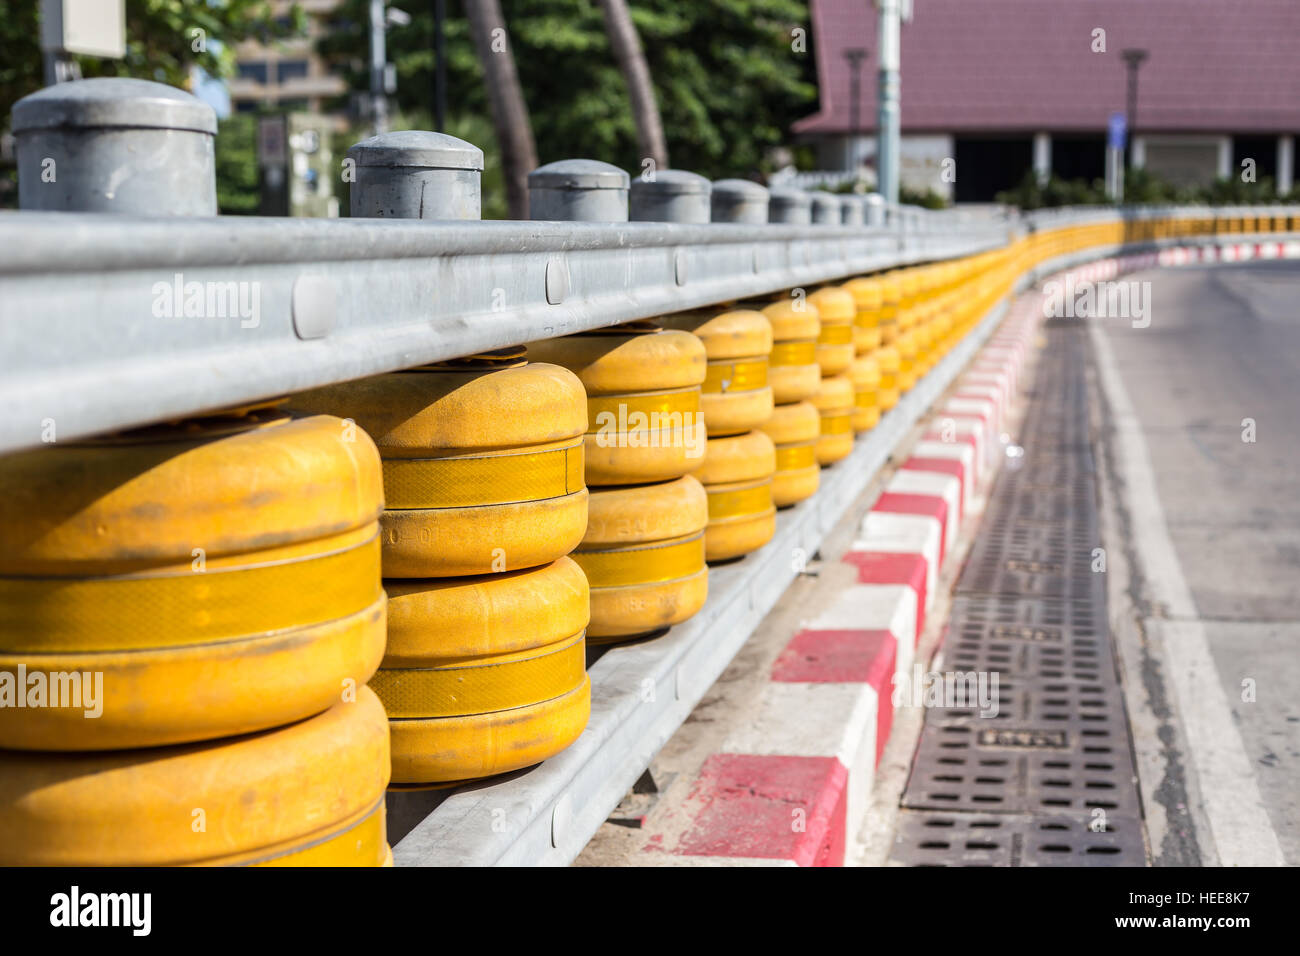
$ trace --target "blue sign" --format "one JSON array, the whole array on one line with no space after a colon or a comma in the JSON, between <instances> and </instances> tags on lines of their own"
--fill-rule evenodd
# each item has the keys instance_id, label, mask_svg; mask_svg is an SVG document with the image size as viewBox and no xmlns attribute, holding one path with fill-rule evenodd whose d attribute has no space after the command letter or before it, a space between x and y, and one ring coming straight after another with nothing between
<instances>
[{"instance_id":1,"label":"blue sign","mask_svg":"<svg viewBox=\"0 0 1300 956\"><path fill-rule=\"evenodd\" d=\"M1110 113L1108 124L1108 147L1116 149L1124 149L1126 136L1126 115L1121 112Z\"/></svg>"}]
</instances>

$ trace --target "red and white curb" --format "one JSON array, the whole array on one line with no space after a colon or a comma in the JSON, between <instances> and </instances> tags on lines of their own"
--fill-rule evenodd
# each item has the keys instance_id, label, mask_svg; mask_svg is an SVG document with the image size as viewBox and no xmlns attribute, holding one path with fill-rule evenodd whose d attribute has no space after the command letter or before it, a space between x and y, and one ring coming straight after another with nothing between
<instances>
[{"instance_id":1,"label":"red and white curb","mask_svg":"<svg viewBox=\"0 0 1300 956\"><path fill-rule=\"evenodd\" d=\"M754 717L727 736L720 751L707 758L685 802L686 827L670 846L661 834L652 836L646 850L674 855L679 865L842 865L854 829L866 818L875 770L892 726L894 678L909 673L939 576L976 499L976 490L990 477L1002 450L1001 431L1041 314L1037 297L1017 299L1011 314L958 381L953 397L935 411L934 423L887 484L861 524L856 540L842 558L856 568L856 580L790 639L767 675Z\"/></svg>"}]
</instances>

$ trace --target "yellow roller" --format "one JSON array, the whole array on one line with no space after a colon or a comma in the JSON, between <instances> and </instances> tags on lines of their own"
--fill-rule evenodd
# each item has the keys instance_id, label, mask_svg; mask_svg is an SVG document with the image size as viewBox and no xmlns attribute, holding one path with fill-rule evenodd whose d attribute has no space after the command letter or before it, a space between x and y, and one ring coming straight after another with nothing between
<instances>
[{"instance_id":1,"label":"yellow roller","mask_svg":"<svg viewBox=\"0 0 1300 956\"><path fill-rule=\"evenodd\" d=\"M708 519L708 499L702 484L690 475L678 480L653 484L593 491L587 533L573 557L586 574L591 588L591 621L587 631L589 643L607 643L646 634L685 620L697 612L707 597L704 532Z\"/></svg>"},{"instance_id":2,"label":"yellow roller","mask_svg":"<svg viewBox=\"0 0 1300 956\"><path fill-rule=\"evenodd\" d=\"M697 468L702 460L706 430L701 409L701 386L708 375L705 348L697 336L677 329L662 329L652 323L633 323L528 345L532 359L561 365L576 372L587 392L586 484L599 486L658 481L680 477Z\"/></svg>"},{"instance_id":3,"label":"yellow roller","mask_svg":"<svg viewBox=\"0 0 1300 956\"><path fill-rule=\"evenodd\" d=\"M855 355L853 322L857 313L852 295L843 288L823 287L810 295L807 300L817 308L821 326L816 352L817 362L823 376L839 375L847 370Z\"/></svg>"},{"instance_id":4,"label":"yellow roller","mask_svg":"<svg viewBox=\"0 0 1300 956\"><path fill-rule=\"evenodd\" d=\"M914 387L919 373L918 363L919 359L916 329L910 328L901 333L896 343L896 347L899 353L899 374L898 379L900 391L905 392Z\"/></svg>"},{"instance_id":5,"label":"yellow roller","mask_svg":"<svg viewBox=\"0 0 1300 956\"><path fill-rule=\"evenodd\" d=\"M810 398L820 385L821 371L817 361L817 342L822 328L816 306L806 300L783 300L766 306L762 311L771 323L774 342L770 358L769 377L777 406Z\"/></svg>"},{"instance_id":6,"label":"yellow roller","mask_svg":"<svg viewBox=\"0 0 1300 956\"><path fill-rule=\"evenodd\" d=\"M585 528L587 495L583 478L583 436L586 429L586 396L575 374L554 365L524 362L521 350L505 350L496 354L393 373L307 392L292 398L294 407L350 418L373 436L384 461L386 509L382 519L384 576L392 578L472 575L541 565L573 550Z\"/></svg>"},{"instance_id":7,"label":"yellow roller","mask_svg":"<svg viewBox=\"0 0 1300 956\"><path fill-rule=\"evenodd\" d=\"M377 697L362 683L350 701L341 701L319 715L276 729L204 743L140 750L59 754L0 751L0 866L152 866L201 865L380 866L389 860L384 821L384 792L390 773L388 721Z\"/></svg>"},{"instance_id":8,"label":"yellow roller","mask_svg":"<svg viewBox=\"0 0 1300 956\"><path fill-rule=\"evenodd\" d=\"M776 406L773 417L762 429L775 443L775 471L772 488L773 504L778 507L790 506L813 495L819 487L820 471L816 456L816 445L820 435L821 417L816 407L809 401Z\"/></svg>"},{"instance_id":9,"label":"yellow roller","mask_svg":"<svg viewBox=\"0 0 1300 956\"><path fill-rule=\"evenodd\" d=\"M899 363L899 353L897 348L891 345L887 345L876 351L875 356L878 366L880 377L878 393L878 402L881 412L888 411L898 403L900 396Z\"/></svg>"},{"instance_id":10,"label":"yellow roller","mask_svg":"<svg viewBox=\"0 0 1300 956\"><path fill-rule=\"evenodd\" d=\"M276 409L257 409L241 414L144 429L100 440L64 444L9 456L0 472L0 523L6 542L0 557L0 747L39 750L103 750L182 743L259 730L318 714L336 702L346 682L364 684L383 656L385 599L381 589L377 517L383 504L379 456L366 434L326 415L294 419Z\"/></svg>"},{"instance_id":11,"label":"yellow roller","mask_svg":"<svg viewBox=\"0 0 1300 956\"><path fill-rule=\"evenodd\" d=\"M897 271L879 276L881 298L880 319L878 324L881 331L882 345L889 345L893 343L898 333L902 292Z\"/></svg>"},{"instance_id":12,"label":"yellow roller","mask_svg":"<svg viewBox=\"0 0 1300 956\"><path fill-rule=\"evenodd\" d=\"M451 782L512 771L538 762L566 748L585 727L590 697L581 691L586 683L583 633L589 619L589 590L585 575L574 561L566 557L540 568L501 574L437 580L389 581L390 633L388 652L370 684L386 708L392 727L393 783L405 785ZM546 712L547 737L538 737L537 722L526 715Z\"/></svg>"},{"instance_id":13,"label":"yellow roller","mask_svg":"<svg viewBox=\"0 0 1300 956\"><path fill-rule=\"evenodd\" d=\"M704 465L696 474L708 495L709 520L705 536L707 562L726 560L749 553L767 543L775 532L775 508L772 498L772 482L776 467L776 451L772 439L761 430L744 434L710 439Z\"/></svg>"},{"instance_id":14,"label":"yellow roller","mask_svg":"<svg viewBox=\"0 0 1300 956\"><path fill-rule=\"evenodd\" d=\"M702 387L701 408L709 437L742 433L760 425L770 417L773 404L773 393L768 381L768 362L773 343L771 324L762 313L747 309L736 309L719 313L716 309L670 315L659 321L667 327L691 332L700 338L705 347L708 363L706 377Z\"/></svg>"},{"instance_id":15,"label":"yellow roller","mask_svg":"<svg viewBox=\"0 0 1300 956\"><path fill-rule=\"evenodd\" d=\"M853 384L854 396L854 409L852 415L852 424L854 432L862 432L870 429L878 423L881 412L879 404L880 373L877 360L874 354L855 358L848 374Z\"/></svg>"},{"instance_id":16,"label":"yellow roller","mask_svg":"<svg viewBox=\"0 0 1300 956\"><path fill-rule=\"evenodd\" d=\"M844 458L852 451L854 435L852 425L852 415L854 408L854 392L853 383L847 375L823 378L819 391L812 401L820 416L820 434L815 447L817 462L822 465L831 464Z\"/></svg>"}]
</instances>

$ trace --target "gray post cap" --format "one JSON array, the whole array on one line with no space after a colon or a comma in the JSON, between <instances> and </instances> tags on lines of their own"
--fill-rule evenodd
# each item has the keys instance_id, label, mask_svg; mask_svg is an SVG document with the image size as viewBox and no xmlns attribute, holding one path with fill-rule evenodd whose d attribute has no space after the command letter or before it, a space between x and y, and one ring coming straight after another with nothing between
<instances>
[{"instance_id":1,"label":"gray post cap","mask_svg":"<svg viewBox=\"0 0 1300 956\"><path fill-rule=\"evenodd\" d=\"M862 196L854 194L840 195L841 213L841 223L848 225L862 225L865 220L865 202Z\"/></svg>"},{"instance_id":2,"label":"gray post cap","mask_svg":"<svg viewBox=\"0 0 1300 956\"><path fill-rule=\"evenodd\" d=\"M810 211L812 202L812 196L803 190L792 188L777 188L769 191L769 218L771 222L794 223L811 223Z\"/></svg>"},{"instance_id":3,"label":"gray post cap","mask_svg":"<svg viewBox=\"0 0 1300 956\"><path fill-rule=\"evenodd\" d=\"M470 143L448 134L419 130L406 130L380 134L358 142L348 149L347 156L355 160L357 167L415 167L483 171L484 157L482 150Z\"/></svg>"},{"instance_id":4,"label":"gray post cap","mask_svg":"<svg viewBox=\"0 0 1300 956\"><path fill-rule=\"evenodd\" d=\"M710 218L710 194L713 186L707 178L685 170L667 169L656 171L648 181L639 176L632 180L630 190L630 220L637 221L708 223Z\"/></svg>"},{"instance_id":5,"label":"gray post cap","mask_svg":"<svg viewBox=\"0 0 1300 956\"><path fill-rule=\"evenodd\" d=\"M711 197L711 217L714 222L749 223L766 223L768 219L769 196L766 188L752 181L732 178L714 181Z\"/></svg>"},{"instance_id":6,"label":"gray post cap","mask_svg":"<svg viewBox=\"0 0 1300 956\"><path fill-rule=\"evenodd\" d=\"M814 191L811 195L811 218L814 223L825 224L837 224L841 222L841 204L839 196L823 191Z\"/></svg>"},{"instance_id":7,"label":"gray post cap","mask_svg":"<svg viewBox=\"0 0 1300 956\"><path fill-rule=\"evenodd\" d=\"M528 177L529 201L529 215L532 220L549 221L625 222L628 218L629 175L624 171L607 163L586 159L571 159L552 162L531 172Z\"/></svg>"},{"instance_id":8,"label":"gray post cap","mask_svg":"<svg viewBox=\"0 0 1300 956\"><path fill-rule=\"evenodd\" d=\"M148 128L183 130L216 135L217 119L213 108L186 91L160 83L132 78L93 78L46 87L19 100L12 110L14 134L43 129Z\"/></svg>"},{"instance_id":9,"label":"gray post cap","mask_svg":"<svg viewBox=\"0 0 1300 956\"><path fill-rule=\"evenodd\" d=\"M528 186L530 190L541 188L546 189L588 190L597 189L628 190L630 181L628 174L622 169L601 161L586 159L570 159L556 161L542 166L532 171L528 177Z\"/></svg>"}]
</instances>

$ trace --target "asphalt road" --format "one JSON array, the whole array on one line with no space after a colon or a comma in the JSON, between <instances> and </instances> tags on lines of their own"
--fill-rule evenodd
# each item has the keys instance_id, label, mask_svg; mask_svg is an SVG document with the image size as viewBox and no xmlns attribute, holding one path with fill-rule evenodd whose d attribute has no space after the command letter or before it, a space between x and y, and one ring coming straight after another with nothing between
<instances>
[{"instance_id":1,"label":"asphalt road","mask_svg":"<svg viewBox=\"0 0 1300 956\"><path fill-rule=\"evenodd\" d=\"M1123 319L1093 319L1094 364L1100 392L1099 437L1120 529L1114 541L1131 561L1124 580L1110 582L1131 597L1137 637L1120 643L1133 710L1135 740L1155 863L1300 863L1300 264L1277 262L1161 270L1129 275L1118 281L1150 282L1150 326L1138 329Z\"/></svg>"}]
</instances>

